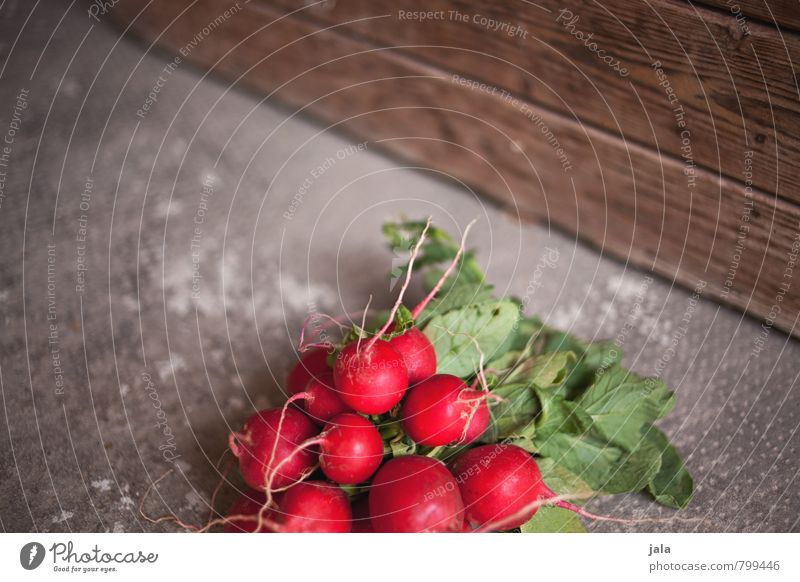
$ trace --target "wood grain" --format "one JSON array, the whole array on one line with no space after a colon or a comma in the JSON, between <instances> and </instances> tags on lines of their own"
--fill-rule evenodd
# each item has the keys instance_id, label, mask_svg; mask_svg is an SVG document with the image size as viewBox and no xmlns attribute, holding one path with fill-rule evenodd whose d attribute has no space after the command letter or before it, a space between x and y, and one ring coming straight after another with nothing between
<instances>
[{"instance_id":1,"label":"wood grain","mask_svg":"<svg viewBox=\"0 0 800 582\"><path fill-rule=\"evenodd\" d=\"M507 2L434 0L402 2L403 11L424 10L445 15L441 20L421 20L401 16L397 3L386 0L346 0L309 7L296 14L325 26L346 23L342 31L382 46L403 46L405 51L446 69L468 74L580 121L601 127L613 135L680 158L682 152L681 132L676 126L675 107L682 106L691 136L691 155L697 164L736 180L743 180L743 152L753 150L752 182L763 191L777 193L786 200L800 201L800 95L793 71L800 58L800 38L751 22L749 35L744 35L733 15L668 0L568 0L538 0L534 5L517 0ZM592 41L623 64L630 73L624 77L603 62L576 37L576 33L593 34ZM524 28L526 37L495 32L483 25L483 18ZM671 102L651 64L660 60L679 101ZM294 0L270 0L285 10L296 9L302 4ZM579 19L570 27L564 25L572 19L558 17L565 6ZM467 17L467 22L451 16L452 10ZM775 171L780 163L780 181Z\"/></svg>"},{"instance_id":2,"label":"wood grain","mask_svg":"<svg viewBox=\"0 0 800 582\"><path fill-rule=\"evenodd\" d=\"M397 156L460 178L518 212L552 222L616 256L693 287L699 279L709 282L706 292L762 317L772 311L787 268L787 254L798 235L800 208L757 190L746 195L742 184L698 168L690 181L684 162L642 146L623 142L608 132L577 123L574 119L524 100L515 101L488 88L467 88L452 73L391 47L380 49L346 35L346 26L323 31L307 20L290 17L276 20L280 13L261 6L246 5L240 13L214 32L213 42L203 42L189 54L192 60L219 73L332 124L333 128L362 136ZM216 0L200 0L171 26L164 28L187 4L185 0L145 10L132 27L149 40L162 33L160 43L175 52L227 5ZM800 308L800 296L795 289L783 296L774 325L796 334L794 323ZM134 1L115 6L115 19L127 23L138 11ZM742 225L748 227L740 249L736 246Z\"/></svg>"}]
</instances>

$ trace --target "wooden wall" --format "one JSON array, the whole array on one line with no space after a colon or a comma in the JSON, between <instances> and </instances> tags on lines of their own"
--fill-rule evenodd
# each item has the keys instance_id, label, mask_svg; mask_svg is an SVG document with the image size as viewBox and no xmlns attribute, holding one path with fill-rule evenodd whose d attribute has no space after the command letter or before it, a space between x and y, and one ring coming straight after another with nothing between
<instances>
[{"instance_id":1,"label":"wooden wall","mask_svg":"<svg viewBox=\"0 0 800 582\"><path fill-rule=\"evenodd\" d=\"M188 53L194 63L353 134L378 142L385 150L404 159L450 173L524 215L551 222L614 255L692 287L701 279L708 282L705 293L750 312L796 335L800 303L800 268L793 265L800 240L800 98L795 68L800 61L800 11L795 0L707 0L706 5L668 0L584 0L431 1L342 0L313 4L288 0L240 0L235 15L224 19ZM132 33L176 53L233 5L236 0L126 0L113 7L112 16ZM422 20L412 13L419 10L439 16Z\"/></svg>"}]
</instances>

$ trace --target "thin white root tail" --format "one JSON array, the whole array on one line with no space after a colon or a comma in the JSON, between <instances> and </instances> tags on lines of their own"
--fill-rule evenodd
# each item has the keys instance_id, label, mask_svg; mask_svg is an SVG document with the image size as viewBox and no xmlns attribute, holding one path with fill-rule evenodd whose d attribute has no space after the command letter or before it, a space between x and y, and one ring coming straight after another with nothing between
<instances>
[{"instance_id":1,"label":"thin white root tail","mask_svg":"<svg viewBox=\"0 0 800 582\"><path fill-rule=\"evenodd\" d=\"M396 302L393 307L385 324L366 345L366 350L369 351L380 338L386 333L393 323L397 312L402 302L405 293L409 285L413 268L413 264L425 239L428 230L431 224L432 217L429 217L423 230L417 242L411 252L404 282L401 288Z\"/></svg>"},{"instance_id":2,"label":"thin white root tail","mask_svg":"<svg viewBox=\"0 0 800 582\"><path fill-rule=\"evenodd\" d=\"M478 219L473 219L466 227L463 234L460 246L453 260L434 287L428 294L412 311L412 316L414 320L422 313L429 303L437 294L446 280L455 268L464 252L468 233Z\"/></svg>"}]
</instances>

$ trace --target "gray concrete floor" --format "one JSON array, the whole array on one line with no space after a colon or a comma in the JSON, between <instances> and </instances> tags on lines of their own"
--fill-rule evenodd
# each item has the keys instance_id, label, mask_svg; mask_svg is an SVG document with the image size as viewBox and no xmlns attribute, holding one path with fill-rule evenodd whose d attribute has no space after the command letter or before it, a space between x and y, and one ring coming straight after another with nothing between
<instances>
[{"instance_id":1,"label":"gray concrete floor","mask_svg":"<svg viewBox=\"0 0 800 582\"><path fill-rule=\"evenodd\" d=\"M389 305L392 295L384 275L394 260L381 241L380 222L403 212L415 217L433 215L438 225L456 231L478 216L471 241L501 293L523 296L531 286L529 310L586 338L618 338L627 364L643 374L659 373L678 392L677 410L662 424L685 457L697 483L696 499L680 520L650 523L634 528L593 523L593 530L726 531L798 531L799 343L771 329L760 352L761 323L701 298L694 307L691 292L612 260L544 226L531 225L486 203L455 181L403 166L382 156L374 143L359 150L347 139L183 64L169 76L147 116L136 116L169 59L87 18L85 7L44 0L29 20L30 4L7 0L0 12L0 135L13 131L0 210L0 373L3 414L0 418L0 526L7 531L141 531L174 529L167 525L151 526L138 514L138 504L151 482L173 468L146 505L152 515L172 513L200 523L219 475L214 466L224 449L227 433L255 409L280 403L279 385L294 355L292 346L303 318L312 310L334 313L362 308L372 293L378 306ZM595 500L593 510L625 516L673 516L640 494ZM536 270L550 247L560 253L554 266ZM335 162L317 179L310 173L330 157ZM292 203L307 178L307 191ZM26 108L16 105L23 89ZM634 310L643 289L642 311ZM163 456L178 456L173 466Z\"/></svg>"}]
</instances>

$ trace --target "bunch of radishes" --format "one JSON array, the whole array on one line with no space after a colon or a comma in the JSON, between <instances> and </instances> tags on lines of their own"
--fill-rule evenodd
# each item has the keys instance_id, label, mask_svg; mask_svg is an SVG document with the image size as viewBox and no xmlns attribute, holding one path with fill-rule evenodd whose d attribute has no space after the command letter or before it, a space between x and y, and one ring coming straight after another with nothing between
<instances>
[{"instance_id":1,"label":"bunch of radishes","mask_svg":"<svg viewBox=\"0 0 800 582\"><path fill-rule=\"evenodd\" d=\"M237 458L242 478L253 491L236 500L224 521L227 531L268 532L453 532L512 530L529 520L543 504L557 505L589 516L582 510L558 498L543 482L535 459L520 447L502 442L471 447L491 422L487 400L492 396L480 379L480 369L472 386L453 375L437 374L437 356L431 341L414 324L459 262L465 243L429 294L411 311L401 305L415 259L427 231L427 225L412 249L404 282L395 306L376 333L368 333L358 326L337 346L316 346L306 350L288 376L286 389L290 396L284 407L260 411L247 420L241 430L230 435L229 447ZM462 450L447 464L431 455L407 454L384 460L391 451L381 432L389 418L420 448L456 446Z\"/></svg>"}]
</instances>

